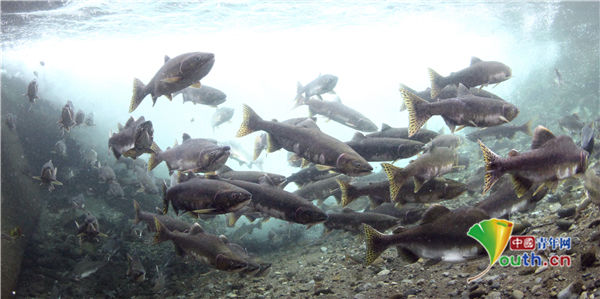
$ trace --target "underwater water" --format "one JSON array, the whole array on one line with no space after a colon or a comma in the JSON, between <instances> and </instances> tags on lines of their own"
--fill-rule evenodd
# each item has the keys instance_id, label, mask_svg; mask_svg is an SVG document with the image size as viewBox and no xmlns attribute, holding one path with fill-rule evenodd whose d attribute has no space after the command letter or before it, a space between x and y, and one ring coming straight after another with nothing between
<instances>
[{"instance_id":1,"label":"underwater water","mask_svg":"<svg viewBox=\"0 0 600 299\"><path fill-rule=\"evenodd\" d=\"M172 1L2 1L1 152L2 296L46 298L105 297L382 298L499 297L600 296L598 212L598 149L592 149L600 127L600 5L596 2L522 2L310 1ZM490 264L484 249L462 229L492 217L513 221L526 236L571 238L571 250L535 250L546 260L554 254L571 257L571 267L494 267L478 281L466 283ZM551 140L547 133L568 136L558 147L539 146L537 160L521 160L486 193L482 194L489 173L478 141L505 159L527 156L533 140ZM381 139L362 153L350 140L369 140L368 134L415 125L423 114L420 131L458 136L461 142L446 150L451 158L441 158L445 144L424 145L431 140ZM445 77L446 85L470 84L469 97L485 90L500 98L462 106L441 106L464 98L460 86L449 101L427 99L410 106L411 92L427 98L432 83L430 68ZM190 104L179 91L199 81L202 88L213 87L227 95L223 103ZM189 62L179 55L192 52L214 53L214 63L203 76L187 74ZM306 183L292 176L303 168L288 162L289 151L324 167ZM191 152L207 149L201 157L167 157L166 153L199 138L208 139L188 148ZM399 198L389 197L399 179L382 161L404 169L418 168L398 186ZM135 78L151 87L148 95L130 112ZM268 131L268 144L280 150L253 156L259 131ZM208 148L228 152L227 171L209 157ZM233 171L253 171L253 184L229 182ZM412 192L420 172L432 174L419 192ZM511 72L502 78L487 63L496 61ZM480 133L484 127L498 127L521 126L501 133ZM280 122L309 115L317 118L291 125ZM363 222L393 237L364 232ZM151 120L149 131L129 118ZM471 66L466 72L479 80L458 78L458 72ZM328 75L338 77L328 89L321 79ZM264 121L251 121L248 106ZM139 145L148 137L160 148ZM238 138L244 126L257 132ZM130 151L140 154L135 160L121 156ZM426 112L416 110L427 105L441 105ZM452 111L462 113L460 120L450 120ZM167 161L148 171L151 161ZM397 141L407 148L388 150ZM188 180L188 172L207 176ZM479 73L473 70L478 61L485 65ZM518 194L519 179L528 193ZM249 194L251 201L231 203ZM170 218L160 218L166 204ZM41 172L51 159L50 172ZM33 79L38 86L34 93L30 89ZM517 107L516 116L506 111ZM355 189L342 186L348 181Z\"/></svg>"}]
</instances>

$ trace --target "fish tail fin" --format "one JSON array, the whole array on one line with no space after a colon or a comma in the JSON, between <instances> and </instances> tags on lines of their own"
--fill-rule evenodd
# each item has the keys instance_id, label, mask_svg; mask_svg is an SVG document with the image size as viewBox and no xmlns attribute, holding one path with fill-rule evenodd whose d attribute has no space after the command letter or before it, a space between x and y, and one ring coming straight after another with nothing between
<instances>
[{"instance_id":1,"label":"fish tail fin","mask_svg":"<svg viewBox=\"0 0 600 299\"><path fill-rule=\"evenodd\" d=\"M294 109L302 105L306 104L307 101L305 97L304 98L300 92L295 99L295 104L293 108Z\"/></svg>"},{"instance_id":2,"label":"fish tail fin","mask_svg":"<svg viewBox=\"0 0 600 299\"><path fill-rule=\"evenodd\" d=\"M154 244L156 244L169 240L171 232L155 217L154 216L154 220L156 231L156 233L154 237Z\"/></svg>"},{"instance_id":3,"label":"fish tail fin","mask_svg":"<svg viewBox=\"0 0 600 299\"><path fill-rule=\"evenodd\" d=\"M390 198L392 202L398 201L396 200L400 192L401 187L403 186L408 177L405 173L402 168L400 168L388 163L381 163L382 166L388 178L390 186Z\"/></svg>"},{"instance_id":4,"label":"fish tail fin","mask_svg":"<svg viewBox=\"0 0 600 299\"><path fill-rule=\"evenodd\" d=\"M162 151L158 145L153 140L153 142L150 147L150 149L153 153L157 154L161 152L162 152Z\"/></svg>"},{"instance_id":5,"label":"fish tail fin","mask_svg":"<svg viewBox=\"0 0 600 299\"><path fill-rule=\"evenodd\" d=\"M163 161L160 157L160 155L159 155L161 151L159 147L156 144L156 147L152 150L155 152L151 153L150 152L150 156L148 160L148 171L151 171L158 165ZM153 146L155 145L153 142Z\"/></svg>"},{"instance_id":6,"label":"fish tail fin","mask_svg":"<svg viewBox=\"0 0 600 299\"><path fill-rule=\"evenodd\" d=\"M478 142L482 151L485 163L485 167L486 171L485 176L485 182L484 186L483 193L484 194L498 181L503 174L503 172L498 169L498 162L501 158L481 142L479 139Z\"/></svg>"},{"instance_id":7,"label":"fish tail fin","mask_svg":"<svg viewBox=\"0 0 600 299\"><path fill-rule=\"evenodd\" d=\"M353 186L348 182L343 180L338 179L336 180L340 188L341 192L341 203L343 207L347 206L349 204L357 198L355 194L356 188Z\"/></svg>"},{"instance_id":8,"label":"fish tail fin","mask_svg":"<svg viewBox=\"0 0 600 299\"><path fill-rule=\"evenodd\" d=\"M140 209L139 203L135 200L133 200L134 209L135 213L135 216L134 223L137 224L141 221L139 217Z\"/></svg>"},{"instance_id":9,"label":"fish tail fin","mask_svg":"<svg viewBox=\"0 0 600 299\"><path fill-rule=\"evenodd\" d=\"M432 99L436 99L438 97L441 90L444 86L440 82L443 77L437 73L437 72L430 68L428 68L429 76L430 76L431 88L430 94Z\"/></svg>"},{"instance_id":10,"label":"fish tail fin","mask_svg":"<svg viewBox=\"0 0 600 299\"><path fill-rule=\"evenodd\" d=\"M533 136L531 128L532 122L532 120L529 120L528 122L522 125L520 129L525 133L530 136Z\"/></svg>"},{"instance_id":11,"label":"fish tail fin","mask_svg":"<svg viewBox=\"0 0 600 299\"><path fill-rule=\"evenodd\" d=\"M169 202L167 198L167 189L166 182L163 181L162 184L163 202L163 210L162 208L163 215L167 214L168 210Z\"/></svg>"},{"instance_id":12,"label":"fish tail fin","mask_svg":"<svg viewBox=\"0 0 600 299\"><path fill-rule=\"evenodd\" d=\"M133 94L131 100L129 109L129 113L133 112L139 105L147 94L145 90L146 87L142 81L136 78L134 78L133 87Z\"/></svg>"},{"instance_id":13,"label":"fish tail fin","mask_svg":"<svg viewBox=\"0 0 600 299\"><path fill-rule=\"evenodd\" d=\"M411 137L418 132L418 131L432 115L427 112L427 106L429 103L421 98L405 89L401 89L402 94L407 108L409 113L409 137Z\"/></svg>"},{"instance_id":14,"label":"fish tail fin","mask_svg":"<svg viewBox=\"0 0 600 299\"><path fill-rule=\"evenodd\" d=\"M255 127L257 122L263 121L262 120L249 106L244 104L243 107L243 120L239 130L238 131L236 135L236 137L241 137L249 134L257 130Z\"/></svg>"},{"instance_id":15,"label":"fish tail fin","mask_svg":"<svg viewBox=\"0 0 600 299\"><path fill-rule=\"evenodd\" d=\"M365 261L366 265L370 265L390 246L386 244L385 236L381 233L367 224L363 224L364 234L365 232L366 256Z\"/></svg>"}]
</instances>

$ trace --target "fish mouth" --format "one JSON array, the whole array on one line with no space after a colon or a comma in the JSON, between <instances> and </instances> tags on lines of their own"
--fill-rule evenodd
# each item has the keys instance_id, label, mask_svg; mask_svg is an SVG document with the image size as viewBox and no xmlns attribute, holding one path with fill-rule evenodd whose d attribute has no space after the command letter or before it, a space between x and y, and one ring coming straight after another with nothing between
<instances>
[{"instance_id":1,"label":"fish mouth","mask_svg":"<svg viewBox=\"0 0 600 299\"><path fill-rule=\"evenodd\" d=\"M235 205L230 208L231 211L236 211L242 208L248 204L251 200L251 198L248 199L243 201Z\"/></svg>"}]
</instances>

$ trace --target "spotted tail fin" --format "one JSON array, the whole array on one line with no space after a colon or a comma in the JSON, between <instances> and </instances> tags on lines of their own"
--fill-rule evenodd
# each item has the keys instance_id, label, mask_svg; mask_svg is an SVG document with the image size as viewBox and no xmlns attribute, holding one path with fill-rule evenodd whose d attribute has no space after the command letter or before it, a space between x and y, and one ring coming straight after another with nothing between
<instances>
[{"instance_id":1,"label":"spotted tail fin","mask_svg":"<svg viewBox=\"0 0 600 299\"><path fill-rule=\"evenodd\" d=\"M363 229L365 234L366 254L365 262L367 266L371 264L390 246L385 243L385 236L381 233L367 224L363 224Z\"/></svg>"},{"instance_id":2,"label":"spotted tail fin","mask_svg":"<svg viewBox=\"0 0 600 299\"><path fill-rule=\"evenodd\" d=\"M498 161L502 158L494 153L479 140L477 140L483 153L485 164L485 171L486 169L485 177L485 181L484 185L483 194L485 194L500 178L503 174L505 173L498 169Z\"/></svg>"},{"instance_id":3,"label":"spotted tail fin","mask_svg":"<svg viewBox=\"0 0 600 299\"><path fill-rule=\"evenodd\" d=\"M427 121L432 115L426 111L429 103L416 95L404 89L400 89L402 94L407 108L409 113L409 138L416 134L419 130Z\"/></svg>"}]
</instances>

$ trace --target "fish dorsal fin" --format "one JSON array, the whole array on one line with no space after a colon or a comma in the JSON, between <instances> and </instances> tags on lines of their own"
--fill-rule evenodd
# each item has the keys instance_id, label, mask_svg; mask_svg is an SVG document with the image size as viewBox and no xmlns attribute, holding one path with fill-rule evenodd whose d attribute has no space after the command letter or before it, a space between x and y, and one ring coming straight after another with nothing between
<instances>
[{"instance_id":1,"label":"fish dorsal fin","mask_svg":"<svg viewBox=\"0 0 600 299\"><path fill-rule=\"evenodd\" d=\"M119 133L123 128L123 125L120 123L118 123L118 129Z\"/></svg>"},{"instance_id":2,"label":"fish dorsal fin","mask_svg":"<svg viewBox=\"0 0 600 299\"><path fill-rule=\"evenodd\" d=\"M356 132L353 137L352 140L353 141L358 141L362 140L366 138L365 135L359 132Z\"/></svg>"},{"instance_id":3,"label":"fish dorsal fin","mask_svg":"<svg viewBox=\"0 0 600 299\"><path fill-rule=\"evenodd\" d=\"M353 210L349 208L345 208L341 211L344 213L354 213L354 210Z\"/></svg>"},{"instance_id":4,"label":"fish dorsal fin","mask_svg":"<svg viewBox=\"0 0 600 299\"><path fill-rule=\"evenodd\" d=\"M458 98L463 97L469 95L471 95L471 93L468 88L461 83L459 83L459 85L457 89L457 96Z\"/></svg>"},{"instance_id":5,"label":"fish dorsal fin","mask_svg":"<svg viewBox=\"0 0 600 299\"><path fill-rule=\"evenodd\" d=\"M183 133L182 138L182 143L192 138L191 137L189 134L185 133Z\"/></svg>"},{"instance_id":6,"label":"fish dorsal fin","mask_svg":"<svg viewBox=\"0 0 600 299\"><path fill-rule=\"evenodd\" d=\"M194 223L190 229L189 232L190 235L195 235L204 232L204 231L201 225L197 223Z\"/></svg>"},{"instance_id":7,"label":"fish dorsal fin","mask_svg":"<svg viewBox=\"0 0 600 299\"><path fill-rule=\"evenodd\" d=\"M165 55L164 58L164 63L167 63L170 59L171 58L167 55Z\"/></svg>"},{"instance_id":8,"label":"fish dorsal fin","mask_svg":"<svg viewBox=\"0 0 600 299\"><path fill-rule=\"evenodd\" d=\"M477 57L473 57L472 56L470 65L473 65L477 63L482 62L482 60Z\"/></svg>"},{"instance_id":9,"label":"fish dorsal fin","mask_svg":"<svg viewBox=\"0 0 600 299\"><path fill-rule=\"evenodd\" d=\"M554 138L555 138L554 134L548 129L540 125L534 130L533 141L532 139L531 149L536 149L542 147L545 143Z\"/></svg>"},{"instance_id":10,"label":"fish dorsal fin","mask_svg":"<svg viewBox=\"0 0 600 299\"><path fill-rule=\"evenodd\" d=\"M173 148L174 147L177 147L179 145L177 139L175 139L174 144Z\"/></svg>"},{"instance_id":11,"label":"fish dorsal fin","mask_svg":"<svg viewBox=\"0 0 600 299\"><path fill-rule=\"evenodd\" d=\"M125 127L129 127L134 121L134 118L132 117L130 117L127 122L126 121Z\"/></svg>"},{"instance_id":12,"label":"fish dorsal fin","mask_svg":"<svg viewBox=\"0 0 600 299\"><path fill-rule=\"evenodd\" d=\"M511 149L508 154L509 157L513 157L519 155L519 152L515 149Z\"/></svg>"},{"instance_id":13,"label":"fish dorsal fin","mask_svg":"<svg viewBox=\"0 0 600 299\"><path fill-rule=\"evenodd\" d=\"M450 210L444 206L440 205L433 205L424 212L421 222L421 224L430 223L434 222L436 220L443 215L449 212L450 212Z\"/></svg>"},{"instance_id":14,"label":"fish dorsal fin","mask_svg":"<svg viewBox=\"0 0 600 299\"><path fill-rule=\"evenodd\" d=\"M381 131L385 131L391 129L391 126L387 125L389 124L383 123L382 122Z\"/></svg>"}]
</instances>

